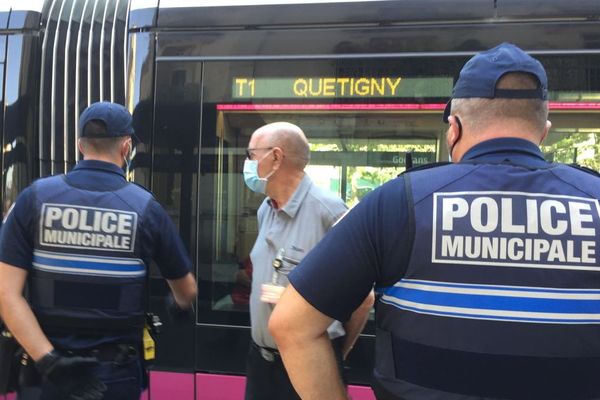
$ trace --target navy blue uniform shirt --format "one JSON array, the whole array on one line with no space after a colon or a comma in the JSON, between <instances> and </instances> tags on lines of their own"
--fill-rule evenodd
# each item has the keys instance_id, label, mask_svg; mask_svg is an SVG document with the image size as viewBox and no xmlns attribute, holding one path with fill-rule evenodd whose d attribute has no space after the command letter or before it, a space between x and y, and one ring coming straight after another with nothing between
<instances>
[{"instance_id":1,"label":"navy blue uniform shirt","mask_svg":"<svg viewBox=\"0 0 600 400\"><path fill-rule=\"evenodd\" d=\"M150 265L150 258L156 262L163 277L170 280L181 278L191 271L192 263L172 221L160 204L153 198L150 202L142 218L140 226L142 258L147 266ZM13 208L0 230L0 261L30 271L32 267L34 244L35 216L33 191L30 185L19 195ZM115 164L93 160L83 160L78 163L71 172L66 175L67 181L71 186L91 191L114 191L127 184L123 171ZM121 338L117 336L79 336L70 335L50 338L54 344L67 348L84 348L107 342L139 340L141 338Z\"/></svg>"},{"instance_id":2,"label":"navy blue uniform shirt","mask_svg":"<svg viewBox=\"0 0 600 400\"><path fill-rule=\"evenodd\" d=\"M599 399L600 389L596 372L600 367L600 260L597 255L600 244L600 180L597 176L563 165L546 162L536 144L522 139L501 138L483 142L470 149L459 163L430 169L415 170L376 189L339 222L289 276L289 281L306 300L323 313L339 320L347 320L375 283L377 289L374 388L377 398L394 399Z\"/></svg>"},{"instance_id":3,"label":"navy blue uniform shirt","mask_svg":"<svg viewBox=\"0 0 600 400\"><path fill-rule=\"evenodd\" d=\"M378 287L385 287L393 284L403 277L408 263L411 239L406 228L408 221L408 204L403 179L394 179L370 193L346 215L304 259L300 265L289 275L289 280L297 291L311 304L326 315L341 321L348 320L353 311L360 305L374 284ZM476 160L493 163L508 160L514 163L530 167L543 167L548 165L538 147L526 140L509 138L500 138L483 142L470 149L463 157L462 161ZM332 263L336 268L321 268Z\"/></svg>"}]
</instances>

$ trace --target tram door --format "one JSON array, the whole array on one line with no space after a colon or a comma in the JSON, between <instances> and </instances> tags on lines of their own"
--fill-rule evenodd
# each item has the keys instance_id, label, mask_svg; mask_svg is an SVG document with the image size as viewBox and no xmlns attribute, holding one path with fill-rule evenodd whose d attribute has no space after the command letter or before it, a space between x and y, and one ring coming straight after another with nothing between
<instances>
[{"instance_id":1,"label":"tram door","mask_svg":"<svg viewBox=\"0 0 600 400\"><path fill-rule=\"evenodd\" d=\"M190 338L191 329L171 335L174 341L194 343L196 355L183 347L159 355L161 365L180 367L185 359L195 361L197 370L245 373L244 361L249 341L249 287L252 274L249 255L257 235L256 211L265 197L246 188L242 174L245 153L251 134L264 124L279 121L291 122L302 128L310 142L311 160L305 171L316 184L338 196L351 208L372 190L397 176L406 169L406 154L410 152L414 166L448 159L445 138L446 127L441 118L445 103L451 94L455 76L465 62L465 57L451 57L439 63L425 58L374 60L248 60L216 61L164 60L156 64L156 93L152 150L152 189L173 217L188 248L195 260L199 291L195 338ZM597 112L552 110L550 118L555 124L542 149L548 159L594 165L599 159ZM352 369L360 381L371 374L373 324L369 324L356 347Z\"/></svg>"}]
</instances>

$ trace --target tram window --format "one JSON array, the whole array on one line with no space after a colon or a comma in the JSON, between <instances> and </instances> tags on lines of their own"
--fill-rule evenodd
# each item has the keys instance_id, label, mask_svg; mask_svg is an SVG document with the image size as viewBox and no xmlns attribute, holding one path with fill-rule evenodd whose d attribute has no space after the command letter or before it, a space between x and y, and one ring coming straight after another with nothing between
<instances>
[{"instance_id":1,"label":"tram window","mask_svg":"<svg viewBox=\"0 0 600 400\"><path fill-rule=\"evenodd\" d=\"M561 128L553 129L549 135L548 139L542 144L542 150L546 159L550 161L572 164L578 164L592 169L596 171L600 171L600 124L597 120L593 122L587 127L579 127ZM583 120L578 125L585 126ZM560 116L556 120L560 121Z\"/></svg>"},{"instance_id":2,"label":"tram window","mask_svg":"<svg viewBox=\"0 0 600 400\"><path fill-rule=\"evenodd\" d=\"M198 245L200 286L209 291L199 304L198 322L232 325L248 325L250 282L252 270L249 255L257 235L256 211L265 197L247 190L243 180L242 172L246 149L252 132L266 123L285 121L299 125L306 134L311 147L311 161L305 171L316 184L340 197L350 206L357 204L368 192L395 177L404 170L406 153L410 152L416 165L434 162L439 158L440 139L446 129L440 117L441 111L417 107L431 99L439 102L451 92L452 76L436 71L428 71L432 76L425 76L410 61L376 62L362 60L344 63L327 61L319 62L217 62L204 64L200 174L198 191L200 195ZM397 89L403 79L406 97L392 96L392 88ZM380 104L392 104L387 110L381 110Z\"/></svg>"},{"instance_id":3,"label":"tram window","mask_svg":"<svg viewBox=\"0 0 600 400\"><path fill-rule=\"evenodd\" d=\"M306 171L315 184L343 199L349 206L353 206L370 191L396 176L405 169L404 160L406 152L413 152L429 162L435 161L436 137L416 137L397 131L394 127L402 125L402 119L419 117L415 115L383 115L376 113L357 111L345 118L355 120L353 136L345 136L341 133L338 118L334 112L316 114L304 113L300 115L275 111L251 112L220 111L217 115L217 132L221 132L217 148L217 159L222 160L212 187L207 188L201 183L201 190L211 190L214 194L214 257L212 275L215 282L213 303L211 307L212 311L248 311L248 301L251 273L249 255L257 235L256 211L265 197L252 192L244 185L241 172L245 156L244 151L254 130L263 124L284 120L302 127L308 138L311 149L311 161ZM366 130L360 125L369 125L365 121L377 121L380 128Z\"/></svg>"},{"instance_id":4,"label":"tram window","mask_svg":"<svg viewBox=\"0 0 600 400\"><path fill-rule=\"evenodd\" d=\"M3 172L1 181L2 185L2 220L6 217L21 191L30 183L31 176L31 168L28 162L28 152L27 139L20 130L14 128L14 124L9 125L8 128L5 125L5 116L4 112L0 112L0 134L3 138ZM12 122L20 118L19 107L15 101L8 105L4 97L4 81L0 78L0 106L4 111L6 105L6 115L10 115ZM0 63L0 77L4 77L5 64ZM0 43L4 38L0 35ZM3 133L3 128L7 129Z\"/></svg>"}]
</instances>

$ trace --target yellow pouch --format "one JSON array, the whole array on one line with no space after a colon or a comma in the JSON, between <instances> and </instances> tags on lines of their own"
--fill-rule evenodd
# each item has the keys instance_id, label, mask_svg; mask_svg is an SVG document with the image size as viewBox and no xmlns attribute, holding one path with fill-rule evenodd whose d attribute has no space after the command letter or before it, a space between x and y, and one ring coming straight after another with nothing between
<instances>
[{"instance_id":1,"label":"yellow pouch","mask_svg":"<svg viewBox=\"0 0 600 400\"><path fill-rule=\"evenodd\" d=\"M155 342L150 333L149 327L147 325L144 327L143 334L144 359L146 361L151 361L155 359Z\"/></svg>"}]
</instances>

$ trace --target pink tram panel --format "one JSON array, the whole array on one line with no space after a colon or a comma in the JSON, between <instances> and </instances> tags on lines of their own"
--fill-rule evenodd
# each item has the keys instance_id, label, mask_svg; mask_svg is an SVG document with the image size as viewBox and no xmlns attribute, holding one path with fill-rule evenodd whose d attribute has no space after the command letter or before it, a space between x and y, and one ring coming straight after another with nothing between
<instances>
[{"instance_id":1,"label":"pink tram panel","mask_svg":"<svg viewBox=\"0 0 600 400\"><path fill-rule=\"evenodd\" d=\"M240 400L244 398L245 380L244 376L219 375L199 373L195 374L182 373L155 371L150 372L150 389L142 394L141 400L167 400L171 399L184 400ZM369 387L359 386L349 386L349 393L352 400L375 400L375 396ZM9 394L5 396L0 394L0 400L16 400L16 394Z\"/></svg>"},{"instance_id":2,"label":"pink tram panel","mask_svg":"<svg viewBox=\"0 0 600 400\"><path fill-rule=\"evenodd\" d=\"M245 381L245 377L241 376L221 375L198 373L195 376L191 374L154 371L150 373L150 384L149 393L146 392L142 400L165 400L175 398L179 400L240 400L244 398ZM356 386L350 386L349 391L350 395L353 400L375 400L372 390L368 387Z\"/></svg>"}]
</instances>

